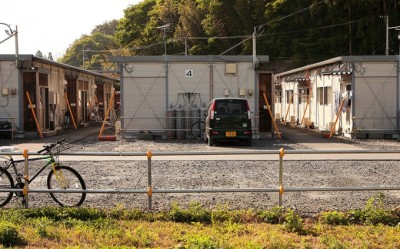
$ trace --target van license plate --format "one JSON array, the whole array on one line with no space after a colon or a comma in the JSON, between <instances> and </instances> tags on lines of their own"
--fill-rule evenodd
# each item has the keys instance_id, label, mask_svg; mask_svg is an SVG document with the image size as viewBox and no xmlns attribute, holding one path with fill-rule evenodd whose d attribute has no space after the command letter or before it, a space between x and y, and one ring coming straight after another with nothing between
<instances>
[{"instance_id":1,"label":"van license plate","mask_svg":"<svg viewBox=\"0 0 400 249\"><path fill-rule=\"evenodd\" d=\"M236 131L226 131L226 137L236 137Z\"/></svg>"}]
</instances>

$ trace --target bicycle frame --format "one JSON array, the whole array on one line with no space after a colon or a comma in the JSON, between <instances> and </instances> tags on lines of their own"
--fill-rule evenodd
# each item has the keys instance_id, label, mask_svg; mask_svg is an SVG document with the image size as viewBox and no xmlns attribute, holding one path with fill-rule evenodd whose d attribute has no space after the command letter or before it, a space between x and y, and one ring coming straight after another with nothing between
<instances>
[{"instance_id":1,"label":"bicycle frame","mask_svg":"<svg viewBox=\"0 0 400 249\"><path fill-rule=\"evenodd\" d=\"M86 188L84 181L79 173L71 167L59 164L58 159L58 155L60 152L60 147L54 152L51 151L65 140L64 138L54 143L43 146L45 148L37 152L38 157L28 158L30 159L15 160L12 156L8 156L9 160L5 162L5 166L1 166L0 168L5 178L3 185L7 187L11 182L11 187L15 189L23 189L22 193L16 193L15 196L20 197L26 197L21 202L27 204L28 184L32 183L46 168L51 167L47 177L47 188L50 190L63 190L60 192L54 192L50 191L50 195L55 202L62 206L81 206L86 197L86 193L69 194L68 189L80 189L85 190ZM34 168L39 168L30 179L27 177L28 173L22 174L18 171L19 166L16 164L25 162L30 161L44 160L44 164ZM2 191L5 192L11 192L1 197L5 200L0 200L0 205L1 207L7 204L11 199L14 191Z\"/></svg>"},{"instance_id":2,"label":"bicycle frame","mask_svg":"<svg viewBox=\"0 0 400 249\"><path fill-rule=\"evenodd\" d=\"M56 163L56 161L53 155L47 155L40 157L36 158L28 159L28 161L33 161L44 160L49 159L45 165L34 174L31 178L27 180L29 184L30 183L33 182L39 174L40 174L50 165ZM17 181L20 180L21 180L22 176L20 175L16 165L18 163L26 161L24 160L15 160L12 158L10 158L10 162L5 168L5 170L10 170L8 169L12 168L16 176Z\"/></svg>"}]
</instances>

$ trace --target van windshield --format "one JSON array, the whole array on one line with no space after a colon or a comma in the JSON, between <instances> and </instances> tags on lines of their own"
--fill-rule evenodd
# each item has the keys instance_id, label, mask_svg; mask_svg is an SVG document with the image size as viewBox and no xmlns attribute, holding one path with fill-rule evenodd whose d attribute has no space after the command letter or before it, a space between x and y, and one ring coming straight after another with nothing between
<instances>
[{"instance_id":1,"label":"van windshield","mask_svg":"<svg viewBox=\"0 0 400 249\"><path fill-rule=\"evenodd\" d=\"M246 101L244 100L237 99L237 100L232 99L229 99L225 100L220 100L216 101L216 110L217 114L225 114L229 115L234 114L246 114L247 109L246 105Z\"/></svg>"}]
</instances>

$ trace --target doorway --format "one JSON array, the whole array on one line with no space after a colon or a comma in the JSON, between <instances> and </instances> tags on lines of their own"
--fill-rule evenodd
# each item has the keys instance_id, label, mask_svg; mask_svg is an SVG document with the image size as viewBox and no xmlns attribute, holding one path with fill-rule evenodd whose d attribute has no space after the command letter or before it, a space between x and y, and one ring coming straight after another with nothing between
<instances>
[{"instance_id":1,"label":"doorway","mask_svg":"<svg viewBox=\"0 0 400 249\"><path fill-rule=\"evenodd\" d=\"M34 72L24 72L23 75L23 104L24 108L23 109L23 113L24 131L31 132L33 132L37 130L33 114L32 115L31 107L30 105L26 94L28 94L30 99L32 103L32 107L35 113L35 115L37 115L36 94L36 73Z\"/></svg>"},{"instance_id":2,"label":"doorway","mask_svg":"<svg viewBox=\"0 0 400 249\"><path fill-rule=\"evenodd\" d=\"M87 108L88 98L87 100L88 96L87 91L80 91L81 108L82 117L82 121L84 122L88 121L88 106Z\"/></svg>"},{"instance_id":3,"label":"doorway","mask_svg":"<svg viewBox=\"0 0 400 249\"><path fill-rule=\"evenodd\" d=\"M259 116L259 128L260 132L271 132L272 130L272 120L269 114L267 107L267 105L264 98L264 93L265 93L268 101L271 106L272 78L272 73L259 73Z\"/></svg>"},{"instance_id":4,"label":"doorway","mask_svg":"<svg viewBox=\"0 0 400 249\"><path fill-rule=\"evenodd\" d=\"M40 118L41 116L40 124L43 128L43 130L48 130L50 127L50 121L49 98L49 91L47 87L40 87L40 99L41 109Z\"/></svg>"}]
</instances>

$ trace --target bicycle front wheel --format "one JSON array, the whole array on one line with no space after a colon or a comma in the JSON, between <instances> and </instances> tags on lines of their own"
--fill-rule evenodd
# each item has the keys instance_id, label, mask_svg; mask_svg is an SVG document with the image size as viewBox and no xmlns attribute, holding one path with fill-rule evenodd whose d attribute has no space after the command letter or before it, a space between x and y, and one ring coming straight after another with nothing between
<instances>
[{"instance_id":1,"label":"bicycle front wheel","mask_svg":"<svg viewBox=\"0 0 400 249\"><path fill-rule=\"evenodd\" d=\"M14 183L12 178L9 172L6 170L0 167L0 189L4 189L5 190L14 188ZM0 192L0 207L2 207L6 205L11 199L13 195L13 192Z\"/></svg>"},{"instance_id":2,"label":"bicycle front wheel","mask_svg":"<svg viewBox=\"0 0 400 249\"><path fill-rule=\"evenodd\" d=\"M78 192L68 192L68 190L85 190L86 188L85 184L82 178L78 172L72 168L66 166L56 165L55 170L51 170L48 176L47 183L48 189L67 191L65 192L55 192L50 194L54 201L58 203L61 206L71 207L76 206L80 206L84 201L86 197L86 193Z\"/></svg>"}]
</instances>

